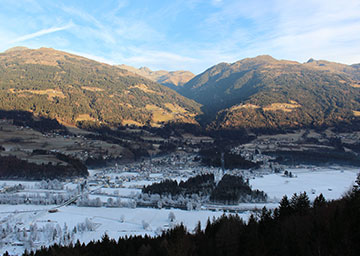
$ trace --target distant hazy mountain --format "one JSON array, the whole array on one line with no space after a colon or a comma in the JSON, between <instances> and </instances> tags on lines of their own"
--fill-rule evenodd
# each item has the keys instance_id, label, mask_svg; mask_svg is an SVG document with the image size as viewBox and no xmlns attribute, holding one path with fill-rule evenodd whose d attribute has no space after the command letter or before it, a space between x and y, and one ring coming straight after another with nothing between
<instances>
[{"instance_id":1,"label":"distant hazy mountain","mask_svg":"<svg viewBox=\"0 0 360 256\"><path fill-rule=\"evenodd\" d=\"M42 48L35 50L17 47L0 54L0 110L23 110L32 112L36 115L54 118L65 124L74 125L78 122L90 122L109 125L128 124L142 125L147 124L157 126L164 122L177 121L195 123L195 117L199 112L199 104L178 94L171 89L123 69L91 60L82 57L48 48Z\"/></svg>"},{"instance_id":2,"label":"distant hazy mountain","mask_svg":"<svg viewBox=\"0 0 360 256\"><path fill-rule=\"evenodd\" d=\"M350 122L359 118L360 114L360 65L347 65L324 61L318 61L310 59L307 63L302 64L294 61L277 60L269 56L259 56L255 58L244 59L231 64L221 63L210 68L192 79L179 90L181 94L202 104L205 115L202 120L211 123L212 128L234 128L238 127L253 128L277 128L310 126L331 125L341 122Z\"/></svg>"},{"instance_id":3,"label":"distant hazy mountain","mask_svg":"<svg viewBox=\"0 0 360 256\"><path fill-rule=\"evenodd\" d=\"M194 74L189 71L167 71L161 70L157 71L153 71L146 67L142 67L138 69L130 66L124 65L119 65L120 68L125 69L132 72L164 85L170 88L175 90L179 90L183 85L195 76Z\"/></svg>"}]
</instances>

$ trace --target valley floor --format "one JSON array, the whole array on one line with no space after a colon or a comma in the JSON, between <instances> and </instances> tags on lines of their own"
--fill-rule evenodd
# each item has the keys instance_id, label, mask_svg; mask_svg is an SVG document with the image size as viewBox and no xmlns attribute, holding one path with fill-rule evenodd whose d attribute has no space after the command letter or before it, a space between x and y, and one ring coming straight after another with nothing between
<instances>
[{"instance_id":1,"label":"valley floor","mask_svg":"<svg viewBox=\"0 0 360 256\"><path fill-rule=\"evenodd\" d=\"M92 240L98 240L106 233L112 238L136 235L146 235L154 236L178 224L183 223L189 231L193 231L199 221L203 229L208 219L216 218L225 213L236 212L245 220L257 209L278 207L278 203L285 194L289 197L294 193L306 192L312 201L321 192L327 200L339 198L351 188L359 170L353 168L331 167L303 167L295 169L287 169L293 177L286 177L282 174L277 174L264 171L259 174L252 174L244 170L244 175L248 177L251 187L265 191L269 197L269 202L264 204L257 204L247 203L229 206L204 204L194 210L143 208L130 203L141 193L141 187L166 178L177 179L186 179L201 171L215 171L210 168L196 167L181 169L171 169L167 166L167 173L155 167L149 168L134 166L119 166L115 168L100 170L92 170L85 189L80 190L80 185L84 184L84 180L69 181L60 188L54 189L40 187L39 182L5 181L0 181L0 186L3 191L1 195L24 195L39 198L43 195L49 198L69 194L76 197L77 193L89 195L87 197L95 202L99 203L98 207L81 207L75 204L49 205L18 204L14 202L0 205L0 253L7 251L12 255L22 254L25 249L31 250L56 243L67 244L78 241L86 243ZM18 184L22 184L23 189L10 193L3 189L8 189ZM118 201L117 207L109 207L112 201Z\"/></svg>"}]
</instances>

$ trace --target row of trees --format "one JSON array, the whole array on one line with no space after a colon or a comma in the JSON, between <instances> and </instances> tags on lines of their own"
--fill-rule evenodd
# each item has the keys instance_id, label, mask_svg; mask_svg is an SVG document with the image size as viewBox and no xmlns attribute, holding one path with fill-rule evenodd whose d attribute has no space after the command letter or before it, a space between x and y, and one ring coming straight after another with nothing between
<instances>
[{"instance_id":1,"label":"row of trees","mask_svg":"<svg viewBox=\"0 0 360 256\"><path fill-rule=\"evenodd\" d=\"M191 194L209 194L214 188L214 174L202 174L204 175L199 175L190 178L186 181L182 181L181 180L179 184L176 180L169 180L171 179L164 180L159 183L154 183L151 185L145 186L142 190L143 193L156 194L163 195L167 194L171 194L172 196L182 194L182 195Z\"/></svg>"},{"instance_id":2,"label":"row of trees","mask_svg":"<svg viewBox=\"0 0 360 256\"><path fill-rule=\"evenodd\" d=\"M130 200L122 200L118 197L114 199L111 197L108 198L106 202L102 202L100 198L99 197L93 198L89 198L88 194L81 196L76 202L77 206L82 207L104 207L102 206L109 207L121 207L136 208L137 204L137 200L135 198Z\"/></svg>"},{"instance_id":3,"label":"row of trees","mask_svg":"<svg viewBox=\"0 0 360 256\"><path fill-rule=\"evenodd\" d=\"M44 194L36 193L21 194L13 193L0 194L0 204L13 205L23 204L42 205L56 205L61 204L72 198L75 194L74 192L72 193L68 191L67 193L49 193L49 192Z\"/></svg>"},{"instance_id":4,"label":"row of trees","mask_svg":"<svg viewBox=\"0 0 360 256\"><path fill-rule=\"evenodd\" d=\"M64 183L63 183L56 179L52 180L43 180L35 184L35 187L40 189L53 190L63 190L64 188Z\"/></svg>"}]
</instances>

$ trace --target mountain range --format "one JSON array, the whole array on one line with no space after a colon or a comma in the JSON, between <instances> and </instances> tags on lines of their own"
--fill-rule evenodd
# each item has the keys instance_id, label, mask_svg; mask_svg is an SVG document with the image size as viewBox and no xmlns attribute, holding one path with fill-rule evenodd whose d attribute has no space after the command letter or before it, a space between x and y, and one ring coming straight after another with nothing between
<instances>
[{"instance_id":1,"label":"mountain range","mask_svg":"<svg viewBox=\"0 0 360 256\"><path fill-rule=\"evenodd\" d=\"M188 71L164 71L166 70L153 71L150 69L146 67L142 67L138 69L127 65L123 64L118 66L118 67L129 71L139 75L166 86L176 91L180 89L181 87L195 76L192 72Z\"/></svg>"},{"instance_id":2,"label":"mountain range","mask_svg":"<svg viewBox=\"0 0 360 256\"><path fill-rule=\"evenodd\" d=\"M241 60L234 63L220 63L195 76L189 71L152 71L146 67L138 69L124 65L112 66L68 53L48 48L42 48L35 50L22 47L17 47L0 54L0 109L29 111L35 115L53 118L66 125L70 125L98 124L114 127L129 124L138 126L149 125L158 127L168 122L200 124L209 129L236 129L240 128L277 130L291 128L333 126L345 123L351 124L360 120L360 64L348 65L321 60L310 59L307 63L284 60L278 60L266 55Z\"/></svg>"},{"instance_id":3,"label":"mountain range","mask_svg":"<svg viewBox=\"0 0 360 256\"><path fill-rule=\"evenodd\" d=\"M103 124L109 126L114 126L130 124L140 126L144 125L159 126L165 122L175 122L196 123L195 116L200 113L200 105L195 102L180 95L174 91L164 86L121 68L101 63L68 53L48 48L42 48L34 50L21 47L17 47L0 54L0 110L18 110L31 112L36 116L50 117L66 125L77 125L85 123Z\"/></svg>"}]
</instances>

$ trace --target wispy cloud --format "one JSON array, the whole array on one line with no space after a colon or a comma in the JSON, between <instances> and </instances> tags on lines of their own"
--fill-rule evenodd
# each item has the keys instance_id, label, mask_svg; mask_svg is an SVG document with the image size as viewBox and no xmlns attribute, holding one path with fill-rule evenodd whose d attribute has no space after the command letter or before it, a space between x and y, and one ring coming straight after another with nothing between
<instances>
[{"instance_id":1,"label":"wispy cloud","mask_svg":"<svg viewBox=\"0 0 360 256\"><path fill-rule=\"evenodd\" d=\"M100 21L93 16L91 15L87 12L80 9L75 9L77 8L67 6L63 6L62 9L62 10L70 15L79 17L85 21L90 22L89 26L90 25L94 25L99 28L103 28L104 27Z\"/></svg>"},{"instance_id":2,"label":"wispy cloud","mask_svg":"<svg viewBox=\"0 0 360 256\"><path fill-rule=\"evenodd\" d=\"M75 19L81 19L76 25L73 32L76 37L85 37L91 40L92 39L96 38L108 43L115 44L116 40L113 35L112 29L105 25L95 17L87 12L83 10L74 8L74 7L64 6L60 8L66 13Z\"/></svg>"},{"instance_id":3,"label":"wispy cloud","mask_svg":"<svg viewBox=\"0 0 360 256\"><path fill-rule=\"evenodd\" d=\"M216 6L220 5L223 1L221 0L212 0L212 4Z\"/></svg>"},{"instance_id":4,"label":"wispy cloud","mask_svg":"<svg viewBox=\"0 0 360 256\"><path fill-rule=\"evenodd\" d=\"M267 42L267 48L279 56L286 58L292 58L303 61L310 57L327 59L351 63L353 56L360 52L360 35L356 32L360 31L360 2L351 0L347 1L345 5L333 0L325 1L315 1L304 0L300 6L298 1L296 1L297 5L294 4L295 0L287 3L278 4L276 8L279 19L277 21L276 26L273 30L273 36L265 38ZM259 49L264 49L266 45L262 45ZM351 54L348 53L351 48Z\"/></svg>"},{"instance_id":5,"label":"wispy cloud","mask_svg":"<svg viewBox=\"0 0 360 256\"><path fill-rule=\"evenodd\" d=\"M106 58L92 54L91 54L84 52L75 51L67 49L60 49L66 52L71 53L75 55L81 56L89 59L104 63L111 65L115 65L118 64L117 62L112 59L108 58Z\"/></svg>"},{"instance_id":6,"label":"wispy cloud","mask_svg":"<svg viewBox=\"0 0 360 256\"><path fill-rule=\"evenodd\" d=\"M47 29L43 29L39 31L25 35L21 36L9 41L8 43L11 44L17 43L29 40L35 38L45 35L60 31L66 30L72 27L73 25L74 24L70 22L70 23L64 26L56 27L52 27Z\"/></svg>"},{"instance_id":7,"label":"wispy cloud","mask_svg":"<svg viewBox=\"0 0 360 256\"><path fill-rule=\"evenodd\" d=\"M12 0L0 0L1 7L5 9L10 8L22 8L20 9L31 13L35 13L43 10L43 7L35 0L20 0L16 1Z\"/></svg>"},{"instance_id":8,"label":"wispy cloud","mask_svg":"<svg viewBox=\"0 0 360 256\"><path fill-rule=\"evenodd\" d=\"M241 58L250 57L262 54L271 54L278 58L291 59L303 61L310 57L333 60L347 63L360 62L360 34L356 32L360 31L360 2L356 0L349 0L344 4L334 0L321 0L317 1L305 0L290 0L285 2L280 0L268 1L259 0L255 1L228 1L219 6L218 10L208 15L204 22L198 24L199 29L213 35L213 40L205 44L200 51L205 59L211 59L206 57L207 53L215 59L223 58L227 60L235 61Z\"/></svg>"},{"instance_id":9,"label":"wispy cloud","mask_svg":"<svg viewBox=\"0 0 360 256\"><path fill-rule=\"evenodd\" d=\"M165 65L167 70L172 70L185 69L189 67L189 65L196 63L200 63L198 59L169 52L163 51L158 51L146 50L134 47L123 49L115 52L108 58L91 54L85 52L69 50L70 49L61 49L61 50L84 57L104 63L111 65L125 64L129 65L140 68L138 67L146 66L154 70L164 69ZM122 52L130 53L130 57L124 56Z\"/></svg>"},{"instance_id":10,"label":"wispy cloud","mask_svg":"<svg viewBox=\"0 0 360 256\"><path fill-rule=\"evenodd\" d=\"M119 56L118 58L122 63L132 65L136 67L147 66L154 70L164 69L165 65L169 70L186 69L188 66L198 62L198 59L170 52L162 51L147 50L136 48L131 47L129 50L131 51L131 57L123 57Z\"/></svg>"}]
</instances>

